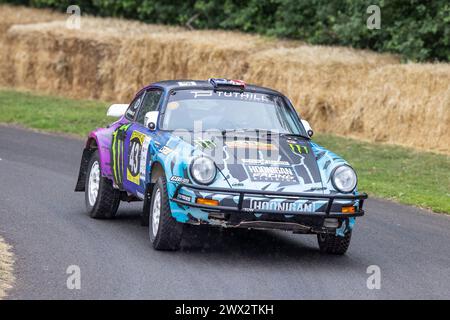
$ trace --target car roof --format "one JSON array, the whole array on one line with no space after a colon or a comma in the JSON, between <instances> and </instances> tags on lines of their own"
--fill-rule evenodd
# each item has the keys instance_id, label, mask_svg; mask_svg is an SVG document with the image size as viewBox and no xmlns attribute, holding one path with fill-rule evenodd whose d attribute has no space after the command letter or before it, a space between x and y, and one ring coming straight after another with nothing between
<instances>
[{"instance_id":1,"label":"car roof","mask_svg":"<svg viewBox=\"0 0 450 320\"><path fill-rule=\"evenodd\" d=\"M201 80L192 80L181 79L177 80L169 80L156 82L149 85L145 87L137 93L139 94L143 91L154 87L158 87L163 89L166 91L177 89L214 89L214 87L209 81ZM269 88L248 84L246 84L245 91L254 91L260 93L268 94L272 94L284 96L283 94L275 90Z\"/></svg>"}]
</instances>

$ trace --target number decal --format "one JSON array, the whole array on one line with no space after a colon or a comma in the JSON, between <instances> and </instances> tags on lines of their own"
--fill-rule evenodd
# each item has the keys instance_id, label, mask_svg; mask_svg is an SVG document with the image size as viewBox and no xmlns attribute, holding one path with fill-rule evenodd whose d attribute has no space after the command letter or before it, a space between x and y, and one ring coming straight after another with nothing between
<instances>
[{"instance_id":1,"label":"number decal","mask_svg":"<svg viewBox=\"0 0 450 320\"><path fill-rule=\"evenodd\" d=\"M127 180L135 184L140 185L140 179L141 157L143 144L146 137L144 134L137 131L133 131L132 136L131 134L128 155L127 176Z\"/></svg>"},{"instance_id":2,"label":"number decal","mask_svg":"<svg viewBox=\"0 0 450 320\"><path fill-rule=\"evenodd\" d=\"M138 174L138 170L140 163L141 146L140 142L138 138L134 138L131 142L130 144L130 148L129 163L128 168L130 172L133 177L137 175Z\"/></svg>"}]
</instances>

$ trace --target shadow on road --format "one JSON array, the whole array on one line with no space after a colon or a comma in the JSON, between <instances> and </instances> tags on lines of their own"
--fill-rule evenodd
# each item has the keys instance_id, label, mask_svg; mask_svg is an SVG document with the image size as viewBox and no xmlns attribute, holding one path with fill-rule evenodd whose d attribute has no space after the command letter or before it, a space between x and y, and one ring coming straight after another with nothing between
<instances>
[{"instance_id":1,"label":"shadow on road","mask_svg":"<svg viewBox=\"0 0 450 320\"><path fill-rule=\"evenodd\" d=\"M348 256L333 256L320 254L315 235L296 235L288 232L259 230L235 229L227 229L205 226L196 226L186 225L181 250L176 253L168 253L194 258L213 259L230 262L229 258L233 258L233 263L240 261L256 260L260 263L276 264L290 262L314 262L314 267L328 266L332 263L337 266L342 265L348 266L354 263ZM122 209L119 214L112 222L116 224L131 225L140 225L140 209L128 210ZM139 233L136 235L143 238L138 241L148 242L147 227L142 227L146 234Z\"/></svg>"}]
</instances>

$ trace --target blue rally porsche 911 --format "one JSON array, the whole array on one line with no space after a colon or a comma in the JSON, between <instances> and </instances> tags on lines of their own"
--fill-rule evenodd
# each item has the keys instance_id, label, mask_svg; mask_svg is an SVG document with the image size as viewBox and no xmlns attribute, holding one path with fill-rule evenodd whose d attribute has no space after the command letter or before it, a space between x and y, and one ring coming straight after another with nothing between
<instances>
[{"instance_id":1,"label":"blue rally porsche 911","mask_svg":"<svg viewBox=\"0 0 450 320\"><path fill-rule=\"evenodd\" d=\"M343 255L348 249L356 217L364 216L363 203L368 195L357 192L357 175L350 165L340 157L315 143L311 139L313 132L307 121L300 119L289 100L277 91L247 84L240 80L210 79L206 81L180 80L157 82L141 90L129 105L116 104L109 107L108 114L120 119L107 127L94 130L89 135L82 157L76 191L84 191L87 210L92 218L113 218L121 201L143 201L142 222L149 227L149 237L154 248L158 250L177 250L180 246L185 224L198 225L205 224L226 228L271 229L290 231L299 234L316 234L321 252Z\"/></svg>"}]
</instances>

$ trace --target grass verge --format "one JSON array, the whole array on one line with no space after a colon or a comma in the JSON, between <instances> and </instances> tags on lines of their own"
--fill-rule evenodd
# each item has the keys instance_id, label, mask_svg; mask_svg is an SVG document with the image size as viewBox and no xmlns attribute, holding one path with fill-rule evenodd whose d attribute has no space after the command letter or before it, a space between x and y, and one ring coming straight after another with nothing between
<instances>
[{"instance_id":1,"label":"grass verge","mask_svg":"<svg viewBox=\"0 0 450 320\"><path fill-rule=\"evenodd\" d=\"M6 296L6 290L10 289L12 284L14 280L12 273L13 265L13 259L12 254L10 250L10 246L5 243L0 236L0 300Z\"/></svg>"},{"instance_id":2,"label":"grass verge","mask_svg":"<svg viewBox=\"0 0 450 320\"><path fill-rule=\"evenodd\" d=\"M16 124L35 129L78 136L84 136L93 128L105 125L113 119L106 117L106 111L109 103L104 102L67 99L66 98L40 95L33 93L5 90L0 90L0 123Z\"/></svg>"},{"instance_id":3,"label":"grass verge","mask_svg":"<svg viewBox=\"0 0 450 320\"><path fill-rule=\"evenodd\" d=\"M450 213L450 156L418 151L412 149L396 146L371 143L330 135L317 135L314 140L345 158L357 170L359 178L359 189L375 196L392 199L401 203L408 204L430 209L436 212ZM5 123L22 125L31 128L80 136L84 136L93 128L105 125L113 120L105 116L108 103L95 101L86 101L74 100L58 97L45 96L8 90L0 90L0 122Z\"/></svg>"},{"instance_id":4,"label":"grass verge","mask_svg":"<svg viewBox=\"0 0 450 320\"><path fill-rule=\"evenodd\" d=\"M421 152L403 147L362 142L357 140L327 135L317 135L316 142L340 155L352 165L358 173L359 183L359 189L373 195L424 208L430 209L436 212L450 213L450 156L426 152Z\"/></svg>"}]
</instances>

